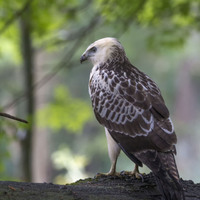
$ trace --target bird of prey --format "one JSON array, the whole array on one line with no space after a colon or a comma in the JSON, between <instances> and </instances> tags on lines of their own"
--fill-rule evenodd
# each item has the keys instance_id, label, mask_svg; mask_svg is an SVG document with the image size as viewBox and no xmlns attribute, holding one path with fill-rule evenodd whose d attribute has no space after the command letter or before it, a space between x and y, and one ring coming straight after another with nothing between
<instances>
[{"instance_id":1,"label":"bird of prey","mask_svg":"<svg viewBox=\"0 0 200 200\"><path fill-rule=\"evenodd\" d=\"M124 49L120 42L115 38L108 37L96 41L90 45L82 55L80 61L90 60L93 65L90 75L89 82L89 94L91 98L93 110L99 123L105 127L107 136L109 153L112 164L110 172L115 171L116 162L120 149L138 166L144 164L151 169L156 178L157 184L165 200L183 200L185 199L178 172L174 156L176 153L175 145L177 142L173 124L169 116L169 112L166 106L160 91L155 82L148 76L132 65L127 57Z\"/></svg>"}]
</instances>

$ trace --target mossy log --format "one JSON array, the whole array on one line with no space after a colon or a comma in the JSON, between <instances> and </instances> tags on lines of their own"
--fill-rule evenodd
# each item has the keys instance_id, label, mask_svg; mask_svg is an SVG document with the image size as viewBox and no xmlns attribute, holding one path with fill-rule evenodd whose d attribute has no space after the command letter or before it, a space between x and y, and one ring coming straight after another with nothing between
<instances>
[{"instance_id":1,"label":"mossy log","mask_svg":"<svg viewBox=\"0 0 200 200\"><path fill-rule=\"evenodd\" d=\"M141 179L137 179L129 175L122 174L120 177L116 176L107 176L109 177L102 176L98 178L89 178L84 180L80 180L74 183L65 185L58 185L50 183L30 183L22 182L0 181L0 200L161 200L161 195L157 189L156 183L153 175L151 173L143 176L143 180ZM193 181L181 181L185 190L186 200L200 200L200 184L194 184Z\"/></svg>"}]
</instances>

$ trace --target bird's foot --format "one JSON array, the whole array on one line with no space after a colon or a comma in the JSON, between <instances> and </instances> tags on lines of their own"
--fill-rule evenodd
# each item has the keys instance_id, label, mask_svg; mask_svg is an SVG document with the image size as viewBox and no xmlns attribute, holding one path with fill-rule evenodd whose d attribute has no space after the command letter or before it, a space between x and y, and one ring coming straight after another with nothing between
<instances>
[{"instance_id":1,"label":"bird's foot","mask_svg":"<svg viewBox=\"0 0 200 200\"><path fill-rule=\"evenodd\" d=\"M139 167L136 163L134 170L132 171L132 175L133 175L138 179L142 179L142 183L144 180L143 175L144 177L145 173L140 173L139 171Z\"/></svg>"},{"instance_id":2,"label":"bird's foot","mask_svg":"<svg viewBox=\"0 0 200 200\"><path fill-rule=\"evenodd\" d=\"M109 172L107 173L97 173L95 176L95 178L97 178L109 176L118 176L119 178L120 174L121 173L115 172Z\"/></svg>"},{"instance_id":3,"label":"bird's foot","mask_svg":"<svg viewBox=\"0 0 200 200\"><path fill-rule=\"evenodd\" d=\"M133 176L138 179L142 179L143 182L143 177L145 174L146 173L141 173L137 170L133 170L135 171L123 171L119 174L124 175Z\"/></svg>"},{"instance_id":4,"label":"bird's foot","mask_svg":"<svg viewBox=\"0 0 200 200\"><path fill-rule=\"evenodd\" d=\"M140 173L139 171L135 171L135 170L130 173L136 177L134 178L141 179L142 179L142 182L144 178L142 177L146 174L144 173Z\"/></svg>"}]
</instances>

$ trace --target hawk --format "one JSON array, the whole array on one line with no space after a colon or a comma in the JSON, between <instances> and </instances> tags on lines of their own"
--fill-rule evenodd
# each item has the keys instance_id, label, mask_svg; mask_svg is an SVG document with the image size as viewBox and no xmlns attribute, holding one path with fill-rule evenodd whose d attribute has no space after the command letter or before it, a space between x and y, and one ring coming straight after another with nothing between
<instances>
[{"instance_id":1,"label":"hawk","mask_svg":"<svg viewBox=\"0 0 200 200\"><path fill-rule=\"evenodd\" d=\"M154 81L148 76L132 65L127 57L124 49L120 42L115 38L108 37L96 41L90 45L82 55L80 61L90 60L94 64L90 74L89 83L89 91L95 116L99 123L105 127L108 143L109 155L112 163L110 173L114 173L118 154L119 156L120 149L138 166L146 165L154 174L159 188L165 200L185 200L183 189L180 183L180 180L174 156L176 153L175 145L177 142L173 124L169 116L169 112L162 97L160 90Z\"/></svg>"}]
</instances>

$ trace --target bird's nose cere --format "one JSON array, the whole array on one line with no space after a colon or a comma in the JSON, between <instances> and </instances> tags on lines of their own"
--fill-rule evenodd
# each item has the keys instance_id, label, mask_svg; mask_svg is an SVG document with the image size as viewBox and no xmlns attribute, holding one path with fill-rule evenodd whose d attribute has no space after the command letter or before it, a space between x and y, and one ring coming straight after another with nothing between
<instances>
[{"instance_id":1,"label":"bird's nose cere","mask_svg":"<svg viewBox=\"0 0 200 200\"><path fill-rule=\"evenodd\" d=\"M86 54L83 54L80 59L80 61L81 63L85 61L86 59L87 61L87 57Z\"/></svg>"}]
</instances>

